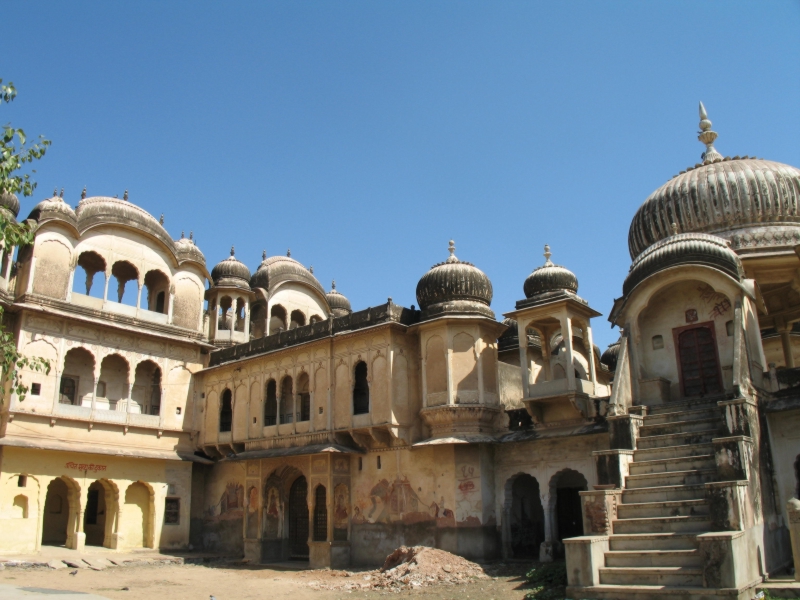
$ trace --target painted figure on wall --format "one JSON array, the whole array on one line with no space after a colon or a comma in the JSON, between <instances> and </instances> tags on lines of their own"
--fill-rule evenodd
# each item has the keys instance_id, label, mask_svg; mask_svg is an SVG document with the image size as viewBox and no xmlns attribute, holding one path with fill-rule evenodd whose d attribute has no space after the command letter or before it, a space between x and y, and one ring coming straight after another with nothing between
<instances>
[{"instance_id":1,"label":"painted figure on wall","mask_svg":"<svg viewBox=\"0 0 800 600\"><path fill-rule=\"evenodd\" d=\"M280 497L280 493L277 487L271 486L266 490L264 509L264 534L267 539L277 539L281 537L282 533L282 514Z\"/></svg>"},{"instance_id":2,"label":"painted figure on wall","mask_svg":"<svg viewBox=\"0 0 800 600\"><path fill-rule=\"evenodd\" d=\"M258 488L255 486L251 486L248 491L247 514L247 521L246 525L247 535L248 539L256 539L258 536Z\"/></svg>"},{"instance_id":3,"label":"painted figure on wall","mask_svg":"<svg viewBox=\"0 0 800 600\"><path fill-rule=\"evenodd\" d=\"M349 498L349 490L347 486L343 484L338 484L334 491L334 512L333 516L334 536L334 541L346 541L348 536Z\"/></svg>"}]
</instances>

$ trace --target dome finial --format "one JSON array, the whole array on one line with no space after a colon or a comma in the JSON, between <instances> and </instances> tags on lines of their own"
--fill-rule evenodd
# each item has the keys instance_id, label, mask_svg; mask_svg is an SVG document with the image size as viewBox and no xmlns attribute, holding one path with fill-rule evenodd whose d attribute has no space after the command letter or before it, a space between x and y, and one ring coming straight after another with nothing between
<instances>
[{"instance_id":1,"label":"dome finial","mask_svg":"<svg viewBox=\"0 0 800 600\"><path fill-rule=\"evenodd\" d=\"M309 270L309 271L312 275L314 272L314 270L313 265L310 265Z\"/></svg>"},{"instance_id":2,"label":"dome finial","mask_svg":"<svg viewBox=\"0 0 800 600\"><path fill-rule=\"evenodd\" d=\"M181 238L179 239L183 239L185 238L185 234L183 230L181 232Z\"/></svg>"},{"instance_id":3,"label":"dome finial","mask_svg":"<svg viewBox=\"0 0 800 600\"><path fill-rule=\"evenodd\" d=\"M87 193L86 186L84 186L84 187L81 194L81 198L82 200L86 198Z\"/></svg>"},{"instance_id":4,"label":"dome finial","mask_svg":"<svg viewBox=\"0 0 800 600\"><path fill-rule=\"evenodd\" d=\"M190 230L189 240L192 241L193 241L193 231Z\"/></svg>"},{"instance_id":5,"label":"dome finial","mask_svg":"<svg viewBox=\"0 0 800 600\"><path fill-rule=\"evenodd\" d=\"M55 189L54 187L53 198L56 198L58 195L58 191L57 186Z\"/></svg>"},{"instance_id":6,"label":"dome finial","mask_svg":"<svg viewBox=\"0 0 800 600\"><path fill-rule=\"evenodd\" d=\"M546 260L544 266L553 266L551 259L552 254L550 250L550 246L546 243L544 247L544 252L543 256L544 256Z\"/></svg>"},{"instance_id":7,"label":"dome finial","mask_svg":"<svg viewBox=\"0 0 800 600\"><path fill-rule=\"evenodd\" d=\"M63 200L64 192L64 188L61 188L61 190L59 198Z\"/></svg>"},{"instance_id":8,"label":"dome finial","mask_svg":"<svg viewBox=\"0 0 800 600\"><path fill-rule=\"evenodd\" d=\"M287 249L287 253L286 255L287 257L291 257L291 250L289 249Z\"/></svg>"},{"instance_id":9,"label":"dome finial","mask_svg":"<svg viewBox=\"0 0 800 600\"><path fill-rule=\"evenodd\" d=\"M235 256L235 248L236 247L232 246L230 252L230 256L233 257Z\"/></svg>"},{"instance_id":10,"label":"dome finial","mask_svg":"<svg viewBox=\"0 0 800 600\"><path fill-rule=\"evenodd\" d=\"M159 220L159 224L163 226L164 224L164 214L162 213Z\"/></svg>"},{"instance_id":11,"label":"dome finial","mask_svg":"<svg viewBox=\"0 0 800 600\"><path fill-rule=\"evenodd\" d=\"M336 285L335 280L332 280L332 291L335 290L336 290Z\"/></svg>"},{"instance_id":12,"label":"dome finial","mask_svg":"<svg viewBox=\"0 0 800 600\"><path fill-rule=\"evenodd\" d=\"M700 121L699 126L701 130L697 139L706 145L706 151L700 156L704 162L714 162L723 158L721 154L714 148L713 143L719 135L711 129L712 123L709 119L705 107L701 101L699 104L699 111Z\"/></svg>"},{"instance_id":13,"label":"dome finial","mask_svg":"<svg viewBox=\"0 0 800 600\"><path fill-rule=\"evenodd\" d=\"M128 191L127 189L124 191L123 200L128 201L129 197L128 195Z\"/></svg>"},{"instance_id":14,"label":"dome finial","mask_svg":"<svg viewBox=\"0 0 800 600\"><path fill-rule=\"evenodd\" d=\"M673 222L671 225L672 234L673 236L678 234L678 227L677 223Z\"/></svg>"},{"instance_id":15,"label":"dome finial","mask_svg":"<svg viewBox=\"0 0 800 600\"><path fill-rule=\"evenodd\" d=\"M448 263L454 263L459 262L458 258L454 255L455 249L455 244L454 240L450 240L448 248L450 255L446 261Z\"/></svg>"},{"instance_id":16,"label":"dome finial","mask_svg":"<svg viewBox=\"0 0 800 600\"><path fill-rule=\"evenodd\" d=\"M267 256L266 250L262 250L262 261L265 261Z\"/></svg>"}]
</instances>

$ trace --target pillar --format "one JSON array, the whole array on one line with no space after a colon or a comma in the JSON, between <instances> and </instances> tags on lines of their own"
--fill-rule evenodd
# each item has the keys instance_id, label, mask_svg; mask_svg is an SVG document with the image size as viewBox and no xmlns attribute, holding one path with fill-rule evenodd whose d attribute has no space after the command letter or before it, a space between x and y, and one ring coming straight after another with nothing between
<instances>
[{"instance_id":1,"label":"pillar","mask_svg":"<svg viewBox=\"0 0 800 600\"><path fill-rule=\"evenodd\" d=\"M103 302L107 302L108 289L110 278L110 272L106 272L104 273L105 277L105 280L103 298Z\"/></svg>"},{"instance_id":2,"label":"pillar","mask_svg":"<svg viewBox=\"0 0 800 600\"><path fill-rule=\"evenodd\" d=\"M571 319L565 314L560 319L562 336L565 346L565 359L566 363L565 368L568 385L568 389L572 390L576 389L575 371L574 367L573 352L572 327Z\"/></svg>"},{"instance_id":3,"label":"pillar","mask_svg":"<svg viewBox=\"0 0 800 600\"><path fill-rule=\"evenodd\" d=\"M27 282L26 293L32 293L33 287L33 283L35 272L36 261L36 257L34 255L31 259L31 263L28 280Z\"/></svg>"},{"instance_id":4,"label":"pillar","mask_svg":"<svg viewBox=\"0 0 800 600\"><path fill-rule=\"evenodd\" d=\"M785 365L788 368L795 368L795 363L792 350L791 337L791 325L785 323L781 326L777 328L780 334L783 350Z\"/></svg>"},{"instance_id":5,"label":"pillar","mask_svg":"<svg viewBox=\"0 0 800 600\"><path fill-rule=\"evenodd\" d=\"M555 523L555 498L551 500L550 493L540 495L544 514L544 519L545 539L540 546L540 553L539 558L540 562L552 562L554 557Z\"/></svg>"},{"instance_id":6,"label":"pillar","mask_svg":"<svg viewBox=\"0 0 800 600\"><path fill-rule=\"evenodd\" d=\"M74 282L75 271L75 267L70 269L67 291L66 296L66 301L71 303L71 298Z\"/></svg>"},{"instance_id":7,"label":"pillar","mask_svg":"<svg viewBox=\"0 0 800 600\"><path fill-rule=\"evenodd\" d=\"M588 358L589 368L589 377L593 387L593 393L597 394L596 385L597 387L596 369L593 340L590 324L589 324L588 319L584 326L585 340L589 354Z\"/></svg>"},{"instance_id":8,"label":"pillar","mask_svg":"<svg viewBox=\"0 0 800 600\"><path fill-rule=\"evenodd\" d=\"M243 314L244 322L244 327L245 341L250 341L250 303L246 300L244 304L244 316Z\"/></svg>"},{"instance_id":9,"label":"pillar","mask_svg":"<svg viewBox=\"0 0 800 600\"><path fill-rule=\"evenodd\" d=\"M141 281L137 280L137 294L136 307L138 311L141 307L141 294L143 285ZM148 304L148 310L149 308L149 302Z\"/></svg>"},{"instance_id":10,"label":"pillar","mask_svg":"<svg viewBox=\"0 0 800 600\"><path fill-rule=\"evenodd\" d=\"M523 398L528 398L530 395L529 391L530 379L530 364L527 349L527 333L519 333L519 349L520 369L522 381L522 390ZM520 331L518 323L518 333ZM543 353L544 351L544 341L543 343Z\"/></svg>"}]
</instances>

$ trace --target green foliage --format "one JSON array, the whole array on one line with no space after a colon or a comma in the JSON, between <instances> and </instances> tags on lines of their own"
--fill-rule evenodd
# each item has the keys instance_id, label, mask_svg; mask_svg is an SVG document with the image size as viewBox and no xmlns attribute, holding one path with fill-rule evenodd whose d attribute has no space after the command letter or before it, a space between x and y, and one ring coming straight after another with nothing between
<instances>
[{"instance_id":1,"label":"green foliage","mask_svg":"<svg viewBox=\"0 0 800 600\"><path fill-rule=\"evenodd\" d=\"M529 571L526 575L527 581L533 587L525 596L526 600L563 600L565 597L565 590L567 582L566 565L562 562L552 562L554 563L539 564Z\"/></svg>"},{"instance_id":2,"label":"green foliage","mask_svg":"<svg viewBox=\"0 0 800 600\"><path fill-rule=\"evenodd\" d=\"M38 144L28 145L24 131L6 124L0 139L0 194L16 194L20 193L24 196L31 196L37 184L30 177L34 170L29 173L21 172L29 163L42 157L51 142L40 136ZM16 393L22 401L29 390L20 380L20 371L24 369L49 373L51 364L45 358L27 357L19 353L13 334L6 329L3 322L4 312L0 306L0 404L3 403L7 386L12 394ZM4 252L12 252L14 247L22 247L33 243L34 231L29 223L18 224L8 218L0 210L0 249ZM17 94L12 82L4 86L0 78L0 104L12 102Z\"/></svg>"},{"instance_id":3,"label":"green foliage","mask_svg":"<svg viewBox=\"0 0 800 600\"><path fill-rule=\"evenodd\" d=\"M0 138L0 193L22 194L24 196L31 196L37 184L31 179L31 174L36 172L32 168L30 173L22 172L24 168L34 161L43 157L51 142L40 135L36 144L28 144L25 132L21 129L16 129L7 123L3 128L3 132ZM0 104L12 102L18 93L12 82L4 86L0 78Z\"/></svg>"}]
</instances>

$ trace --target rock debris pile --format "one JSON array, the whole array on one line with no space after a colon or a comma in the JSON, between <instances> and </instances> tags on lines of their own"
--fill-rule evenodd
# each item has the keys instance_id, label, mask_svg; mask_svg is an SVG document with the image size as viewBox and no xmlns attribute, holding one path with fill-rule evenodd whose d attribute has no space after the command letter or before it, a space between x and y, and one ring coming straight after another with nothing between
<instances>
[{"instance_id":1,"label":"rock debris pile","mask_svg":"<svg viewBox=\"0 0 800 600\"><path fill-rule=\"evenodd\" d=\"M481 566L456 555L438 549L422 546L409 547L401 546L387 557L382 568L376 570L363 572L337 571L318 571L308 575L327 575L324 582L318 579L310 582L309 586L315 589L338 590L347 590L392 589L397 590L442 584L453 584L466 583L474 578L488 578ZM337 581L338 577L344 580Z\"/></svg>"}]
</instances>

